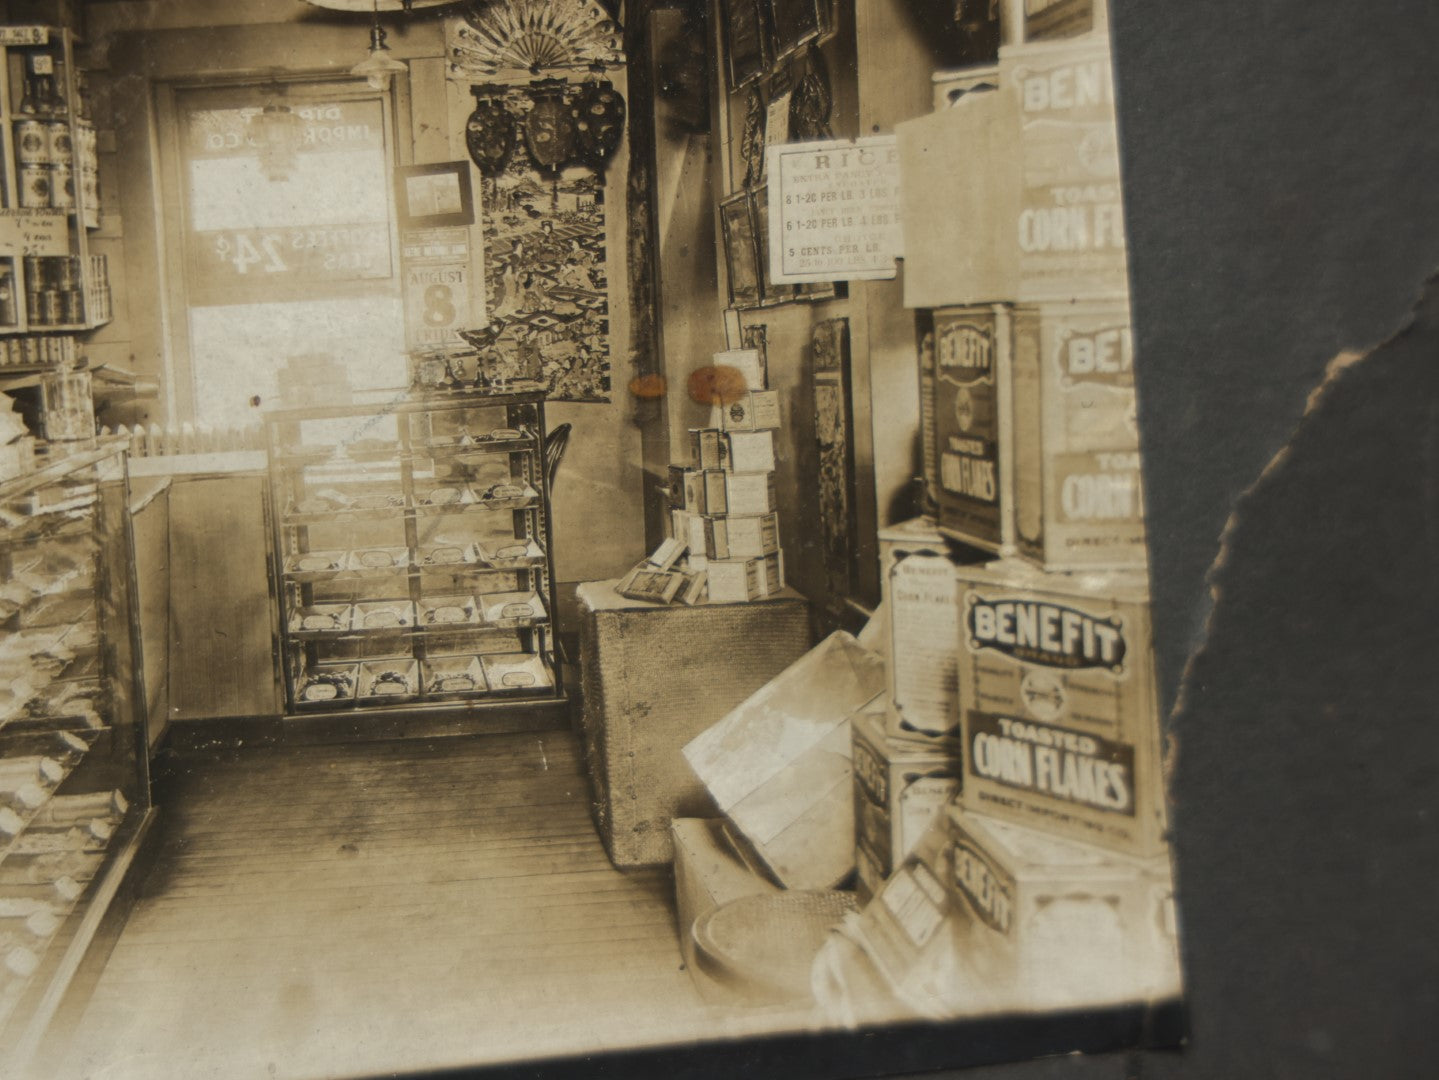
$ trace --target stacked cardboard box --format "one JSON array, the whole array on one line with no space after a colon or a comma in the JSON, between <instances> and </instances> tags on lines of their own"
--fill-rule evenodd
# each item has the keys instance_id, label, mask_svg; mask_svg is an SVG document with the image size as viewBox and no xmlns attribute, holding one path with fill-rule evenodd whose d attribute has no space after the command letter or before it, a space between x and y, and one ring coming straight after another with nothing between
<instances>
[{"instance_id":1,"label":"stacked cardboard box","mask_svg":"<svg viewBox=\"0 0 1439 1080\"><path fill-rule=\"evenodd\" d=\"M705 573L710 602L745 602L777 594L784 586L783 554L780 546L774 472L776 466L774 432L780 425L779 393L765 389L755 350L734 350L715 355L715 367L740 374L724 384L731 388L716 401L711 426L690 430L688 462L670 468L671 534L688 548L688 568Z\"/></svg>"},{"instance_id":2,"label":"stacked cardboard box","mask_svg":"<svg viewBox=\"0 0 1439 1080\"><path fill-rule=\"evenodd\" d=\"M921 421L926 492L934 517L881 533L881 565L892 656L887 707L854 723L858 876L861 892L873 895L853 938L898 997L922 1016L1077 1006L1176 994L1178 986L1158 712L1152 659L1126 262L1109 50L1103 30L1073 39L1002 46L997 67L940 101L935 114L898 126L905 195L906 304L933 309L933 332L920 352Z\"/></svg>"},{"instance_id":3,"label":"stacked cardboard box","mask_svg":"<svg viewBox=\"0 0 1439 1080\"><path fill-rule=\"evenodd\" d=\"M927 489L938 506L938 526L947 536L997 554L1025 556L1051 570L1134 569L1144 566L1144 539L1126 254L1109 48L1102 35L1074 40L1011 45L1001 49L995 91L963 94L955 105L897 127L906 191L906 304L934 309L932 359L921 368Z\"/></svg>"}]
</instances>

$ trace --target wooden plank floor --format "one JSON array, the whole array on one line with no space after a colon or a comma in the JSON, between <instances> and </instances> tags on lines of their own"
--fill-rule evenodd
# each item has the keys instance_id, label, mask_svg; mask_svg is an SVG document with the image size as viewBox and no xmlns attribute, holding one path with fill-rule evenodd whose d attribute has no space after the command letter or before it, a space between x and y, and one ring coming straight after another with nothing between
<instances>
[{"instance_id":1,"label":"wooden plank floor","mask_svg":"<svg viewBox=\"0 0 1439 1080\"><path fill-rule=\"evenodd\" d=\"M421 741L271 748L191 756L164 793L156 862L64 1058L61 1076L99 1080L361 1076L791 1029L804 1020L801 1014L705 1006L682 965L674 928L672 881L667 869L622 873L612 868L589 819L587 787L576 739L565 731Z\"/></svg>"}]
</instances>

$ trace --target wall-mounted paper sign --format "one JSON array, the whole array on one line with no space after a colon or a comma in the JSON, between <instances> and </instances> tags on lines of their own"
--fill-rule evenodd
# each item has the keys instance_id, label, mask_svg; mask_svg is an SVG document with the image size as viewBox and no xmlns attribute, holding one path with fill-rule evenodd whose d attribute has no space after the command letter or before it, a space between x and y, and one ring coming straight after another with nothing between
<instances>
[{"instance_id":1,"label":"wall-mounted paper sign","mask_svg":"<svg viewBox=\"0 0 1439 1080\"><path fill-rule=\"evenodd\" d=\"M463 227L402 230L401 237L407 344L412 348L439 348L464 345L458 331L486 325L482 287L483 275L473 256L468 229Z\"/></svg>"},{"instance_id":2,"label":"wall-mounted paper sign","mask_svg":"<svg viewBox=\"0 0 1439 1080\"><path fill-rule=\"evenodd\" d=\"M895 259L903 254L899 204L900 178L898 155L894 136L876 136L853 140L837 140L769 146L767 151L770 281L783 284L889 278L896 275Z\"/></svg>"}]
</instances>

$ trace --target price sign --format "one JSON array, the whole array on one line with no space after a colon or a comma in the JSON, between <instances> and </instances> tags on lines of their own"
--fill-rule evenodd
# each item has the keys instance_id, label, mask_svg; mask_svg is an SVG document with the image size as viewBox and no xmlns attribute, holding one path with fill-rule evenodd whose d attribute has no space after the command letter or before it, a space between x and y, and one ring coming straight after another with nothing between
<instances>
[{"instance_id":1,"label":"price sign","mask_svg":"<svg viewBox=\"0 0 1439 1080\"><path fill-rule=\"evenodd\" d=\"M895 259L902 254L899 161L894 136L770 146L767 150L767 173L769 178L770 280L783 284L895 277Z\"/></svg>"},{"instance_id":2,"label":"price sign","mask_svg":"<svg viewBox=\"0 0 1439 1080\"><path fill-rule=\"evenodd\" d=\"M21 209L0 209L0 253L8 255L66 255L70 252L66 213L43 210Z\"/></svg>"},{"instance_id":3,"label":"price sign","mask_svg":"<svg viewBox=\"0 0 1439 1080\"><path fill-rule=\"evenodd\" d=\"M390 230L382 223L355 225L314 226L278 229L232 229L191 233L191 262L206 284L220 286L267 279L284 288L284 283L297 278L307 281L347 281L389 277L391 270Z\"/></svg>"},{"instance_id":4,"label":"price sign","mask_svg":"<svg viewBox=\"0 0 1439 1080\"><path fill-rule=\"evenodd\" d=\"M45 26L5 26L0 28L0 46L7 47L47 45L50 40L49 28Z\"/></svg>"}]
</instances>

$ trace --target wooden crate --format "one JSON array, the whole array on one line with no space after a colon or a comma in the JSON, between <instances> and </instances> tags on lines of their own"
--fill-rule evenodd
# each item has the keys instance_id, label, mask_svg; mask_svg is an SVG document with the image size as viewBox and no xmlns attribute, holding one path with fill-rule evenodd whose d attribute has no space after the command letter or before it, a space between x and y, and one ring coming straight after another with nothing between
<instances>
[{"instance_id":1,"label":"wooden crate","mask_svg":"<svg viewBox=\"0 0 1439 1080\"><path fill-rule=\"evenodd\" d=\"M809 650L812 639L807 603L792 590L754 603L669 607L619 598L611 581L580 584L584 742L596 824L612 861L620 868L662 864L672 860L671 822L674 818L715 816L712 800L681 754L681 748Z\"/></svg>"}]
</instances>

